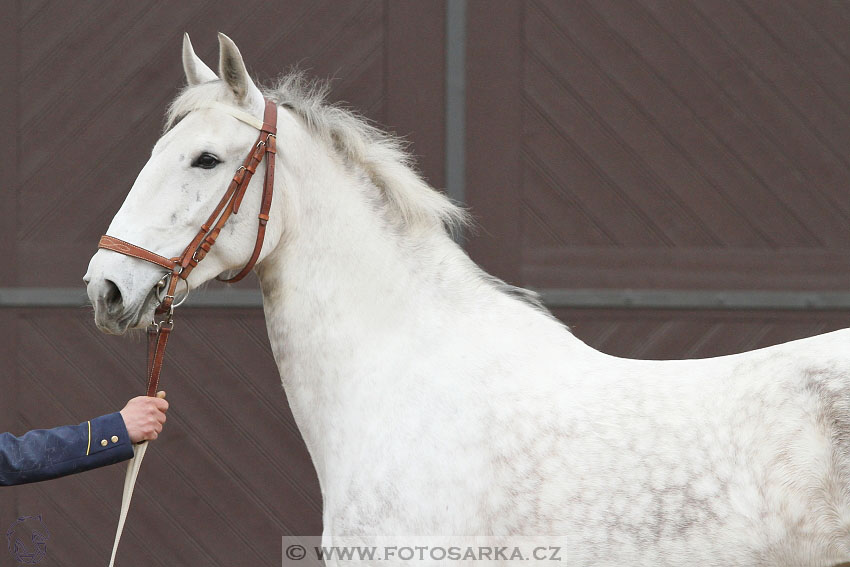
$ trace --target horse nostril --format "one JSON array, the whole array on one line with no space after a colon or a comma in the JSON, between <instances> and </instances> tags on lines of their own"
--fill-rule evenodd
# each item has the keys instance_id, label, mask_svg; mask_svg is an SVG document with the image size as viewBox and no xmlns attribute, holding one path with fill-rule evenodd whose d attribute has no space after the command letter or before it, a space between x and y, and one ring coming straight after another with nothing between
<instances>
[{"instance_id":1,"label":"horse nostril","mask_svg":"<svg viewBox=\"0 0 850 567\"><path fill-rule=\"evenodd\" d=\"M123 301L121 293L117 285L110 280L106 280L106 291L104 298L108 310L112 312L116 311L123 307Z\"/></svg>"}]
</instances>

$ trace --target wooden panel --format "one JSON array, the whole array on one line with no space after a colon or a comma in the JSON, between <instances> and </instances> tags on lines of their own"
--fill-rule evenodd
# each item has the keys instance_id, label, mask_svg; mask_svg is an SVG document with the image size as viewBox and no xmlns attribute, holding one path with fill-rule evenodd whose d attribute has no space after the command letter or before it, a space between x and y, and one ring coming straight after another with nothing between
<instances>
[{"instance_id":1,"label":"wooden panel","mask_svg":"<svg viewBox=\"0 0 850 567\"><path fill-rule=\"evenodd\" d=\"M5 15L0 21L0 45L3 55L0 59L0 75L3 79L0 83L0 141L0 174L5 198L0 199L0 217L4 218L0 230L0 238L6 245L0 247L0 285L5 286L14 285L17 279L17 270L14 246L8 244L14 241L17 220L15 215L18 195L18 137L13 134L17 129L19 119L17 105L20 58L20 46L17 23L16 12L20 6L19 2L0 1L0 7Z\"/></svg>"},{"instance_id":2,"label":"wooden panel","mask_svg":"<svg viewBox=\"0 0 850 567\"><path fill-rule=\"evenodd\" d=\"M386 46L387 90L393 94L386 99L383 121L388 130L415 142L410 148L418 158L419 167L433 187L443 189L445 182L445 100L445 6L441 3L387 2L388 21Z\"/></svg>"},{"instance_id":3,"label":"wooden panel","mask_svg":"<svg viewBox=\"0 0 850 567\"><path fill-rule=\"evenodd\" d=\"M520 108L522 57L520 46L522 4L516 0L505 0L495 3L484 0L472 0L468 6L466 140L467 150L466 193L468 203L480 228L469 240L468 249L473 258L487 270L514 284L520 283L521 235L518 212L521 181L519 162L521 147L519 136L522 125Z\"/></svg>"},{"instance_id":4,"label":"wooden panel","mask_svg":"<svg viewBox=\"0 0 850 567\"><path fill-rule=\"evenodd\" d=\"M0 217L4 219L0 227L0 238L6 245L0 246L0 286L16 285L18 273L14 246L8 244L14 241L18 182L18 139L13 133L17 131L18 117L16 101L20 59L20 44L18 34L18 20L22 3L5 0L0 2L0 9L6 17L0 18L0 51L4 54L0 59L0 102L0 154L0 176L3 180L4 199L0 199ZM4 362L0 371L0 432L9 431L16 425L21 408L18 403L19 375L14 364L7 362L14 358L18 343L17 324L15 313L0 311L0 330L4 339L0 343L0 361ZM0 528L6 530L9 524L17 518L18 494L6 492L0 499Z\"/></svg>"},{"instance_id":5,"label":"wooden panel","mask_svg":"<svg viewBox=\"0 0 850 567\"><path fill-rule=\"evenodd\" d=\"M781 249L771 252L755 249L681 248L565 246L548 248L540 247L527 251L523 275L524 284L539 288L549 288L704 289L708 288L731 289L822 291L845 290L850 279L850 254L847 250L821 249Z\"/></svg>"},{"instance_id":6,"label":"wooden panel","mask_svg":"<svg viewBox=\"0 0 850 567\"><path fill-rule=\"evenodd\" d=\"M4 339L0 344L0 359L3 363L0 373L0 432L15 431L19 427L21 414L27 411L29 402L19 403L28 388L22 387L20 374L14 362L19 343L16 312L0 310L0 326ZM0 526L4 531L19 516L19 493L0 487L1 492L0 499Z\"/></svg>"},{"instance_id":7,"label":"wooden panel","mask_svg":"<svg viewBox=\"0 0 850 567\"><path fill-rule=\"evenodd\" d=\"M471 118L468 149L470 201L474 212L483 206L481 236L470 243L470 251L488 267L520 284L541 287L616 287L738 289L846 289L850 254L850 161L850 77L846 43L836 22L850 22L850 4L819 2L776 3L761 1L730 3L659 0L631 2L534 0L520 4L501 4L497 15L489 3L470 3L469 108ZM519 88L495 72L520 80ZM484 47L499 56L485 61ZM491 39L475 35L479 25Z\"/></svg>"},{"instance_id":8,"label":"wooden panel","mask_svg":"<svg viewBox=\"0 0 850 567\"><path fill-rule=\"evenodd\" d=\"M849 312L824 312L814 313L783 311L644 310L591 309L558 309L553 313L569 326L574 335L591 346L609 354L629 358L652 359L676 359L703 358L738 353L844 328L850 318Z\"/></svg>"}]
</instances>

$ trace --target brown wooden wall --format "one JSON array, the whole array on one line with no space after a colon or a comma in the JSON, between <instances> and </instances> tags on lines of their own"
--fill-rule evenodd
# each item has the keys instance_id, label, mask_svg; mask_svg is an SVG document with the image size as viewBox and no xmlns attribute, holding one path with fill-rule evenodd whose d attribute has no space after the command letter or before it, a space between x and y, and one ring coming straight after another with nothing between
<instances>
[{"instance_id":1,"label":"brown wooden wall","mask_svg":"<svg viewBox=\"0 0 850 567\"><path fill-rule=\"evenodd\" d=\"M637 0L506 1L470 0L467 13L466 195L481 228L468 246L473 256L492 272L516 284L541 288L845 291L850 281L850 123L850 4L815 0L724 2ZM3 197L0 201L0 287L79 287L96 241L121 202L159 133L164 107L181 84L180 47L182 31L189 31L199 55L215 66L218 30L237 41L253 73L265 81L295 62L320 77L335 76L333 96L409 139L426 176L439 188L445 180L445 6L440 2L348 1L88 2L0 0L0 157ZM173 405L165 435L148 454L122 545L119 565L279 565L281 534L319 534L321 501L315 476L279 385L259 309L200 309L183 312L163 377ZM98 334L88 308L1 308L0 430L16 431L78 422L117 409L141 387L142 341ZM738 352L846 326L847 312L759 310L560 309L554 311L584 341L613 354L646 358L686 358ZM124 469L118 466L47 483L0 490L0 529L20 515L42 514L51 532L47 565L105 564L114 531ZM0 565L13 564L0 548Z\"/></svg>"},{"instance_id":2,"label":"brown wooden wall","mask_svg":"<svg viewBox=\"0 0 850 567\"><path fill-rule=\"evenodd\" d=\"M488 1L471 1L469 25L468 197L487 231L469 247L478 258L513 281L540 288L587 288L844 290L850 282L850 49L845 26L850 19L850 4L818 0L725 2L669 0L536 0L502 3L499 11Z\"/></svg>"}]
</instances>

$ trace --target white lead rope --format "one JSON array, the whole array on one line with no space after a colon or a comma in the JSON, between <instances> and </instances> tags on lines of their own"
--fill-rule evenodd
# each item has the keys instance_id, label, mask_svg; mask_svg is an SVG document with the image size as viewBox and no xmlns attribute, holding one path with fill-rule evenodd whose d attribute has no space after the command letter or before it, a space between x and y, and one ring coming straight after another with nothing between
<instances>
[{"instance_id":1,"label":"white lead rope","mask_svg":"<svg viewBox=\"0 0 850 567\"><path fill-rule=\"evenodd\" d=\"M110 561L109 567L114 567L118 546L124 527L138 474L149 443L144 441L133 446L134 455L129 461L125 476L120 513ZM158 399L164 399L166 394L163 390L155 394Z\"/></svg>"},{"instance_id":2,"label":"white lead rope","mask_svg":"<svg viewBox=\"0 0 850 567\"><path fill-rule=\"evenodd\" d=\"M143 442L133 446L134 455L129 461L124 483L121 506L118 524L113 546L109 567L113 567L115 560L119 543L123 530L132 497L135 484L141 464L148 446L148 442Z\"/></svg>"}]
</instances>

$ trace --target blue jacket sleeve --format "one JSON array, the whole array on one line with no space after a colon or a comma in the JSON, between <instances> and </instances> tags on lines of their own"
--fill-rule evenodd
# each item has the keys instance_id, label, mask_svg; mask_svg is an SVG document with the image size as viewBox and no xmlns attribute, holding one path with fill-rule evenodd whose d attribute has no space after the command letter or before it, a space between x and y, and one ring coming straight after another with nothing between
<instances>
[{"instance_id":1,"label":"blue jacket sleeve","mask_svg":"<svg viewBox=\"0 0 850 567\"><path fill-rule=\"evenodd\" d=\"M46 430L32 430L19 437L6 433L0 434L0 486L22 484L52 479L123 461L132 457L134 453L121 413L116 412L73 426L64 426Z\"/></svg>"}]
</instances>

